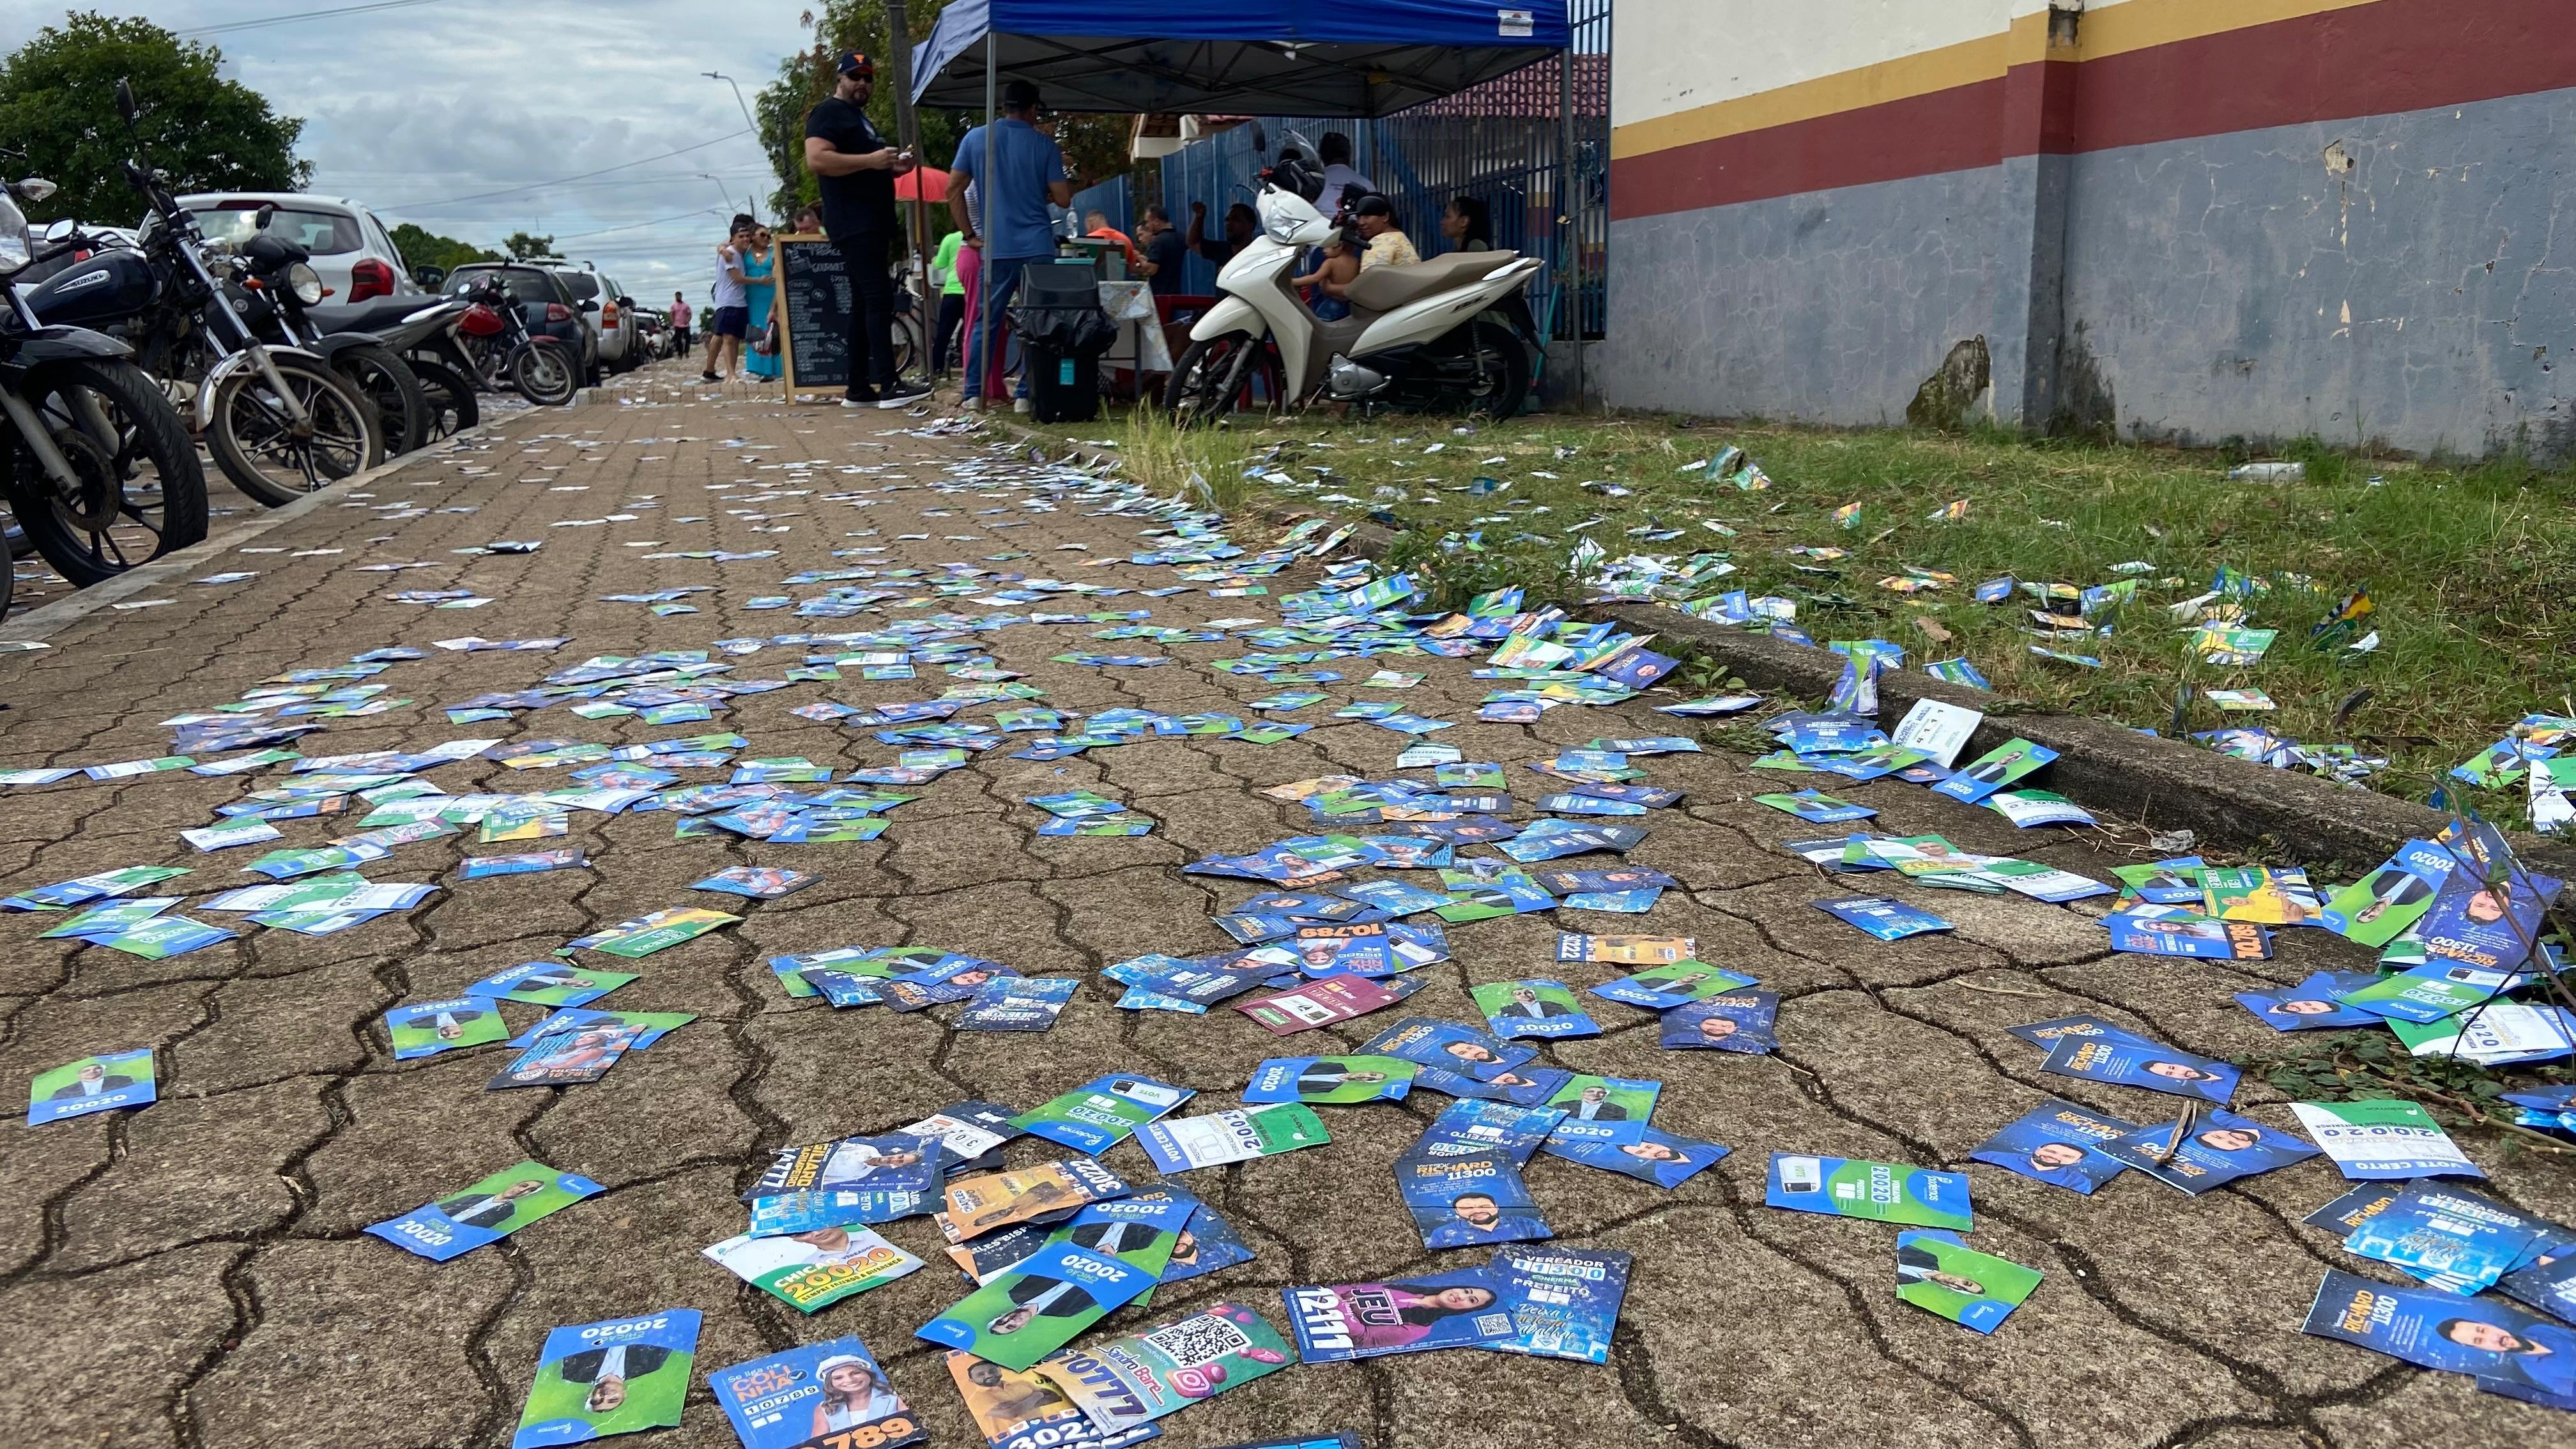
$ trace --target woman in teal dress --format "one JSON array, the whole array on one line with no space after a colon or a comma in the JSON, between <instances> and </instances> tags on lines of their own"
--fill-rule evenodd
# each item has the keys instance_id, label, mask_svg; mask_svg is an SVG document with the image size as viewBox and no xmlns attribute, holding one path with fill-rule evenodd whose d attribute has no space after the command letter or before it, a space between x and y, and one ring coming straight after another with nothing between
<instances>
[{"instance_id":1,"label":"woman in teal dress","mask_svg":"<svg viewBox=\"0 0 2576 1449\"><path fill-rule=\"evenodd\" d=\"M764 226L755 232L750 250L744 255L742 270L745 277L749 308L747 335L755 345L746 347L745 370L752 377L777 380L782 374L781 358L773 351L762 353L756 344L766 333L771 319L776 289L773 278L776 257L772 232Z\"/></svg>"}]
</instances>

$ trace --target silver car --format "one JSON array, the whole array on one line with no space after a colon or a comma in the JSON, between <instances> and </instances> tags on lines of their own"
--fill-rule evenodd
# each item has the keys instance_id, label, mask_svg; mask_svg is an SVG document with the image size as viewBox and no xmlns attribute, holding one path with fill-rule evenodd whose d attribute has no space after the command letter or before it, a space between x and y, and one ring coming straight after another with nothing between
<instances>
[{"instance_id":1,"label":"silver car","mask_svg":"<svg viewBox=\"0 0 2576 1449\"><path fill-rule=\"evenodd\" d=\"M579 300L579 309L597 332L599 363L613 371L629 370L651 360L641 339L642 328L635 301L617 280L602 273L592 264L551 261L539 263L560 277Z\"/></svg>"},{"instance_id":2,"label":"silver car","mask_svg":"<svg viewBox=\"0 0 2576 1449\"><path fill-rule=\"evenodd\" d=\"M327 300L336 306L388 297L423 294L384 225L364 206L349 199L295 193L243 192L195 194L179 197L180 204L194 213L209 240L239 244L258 234L257 214L264 205L276 206L268 231L304 247L311 254L310 264L331 292Z\"/></svg>"}]
</instances>

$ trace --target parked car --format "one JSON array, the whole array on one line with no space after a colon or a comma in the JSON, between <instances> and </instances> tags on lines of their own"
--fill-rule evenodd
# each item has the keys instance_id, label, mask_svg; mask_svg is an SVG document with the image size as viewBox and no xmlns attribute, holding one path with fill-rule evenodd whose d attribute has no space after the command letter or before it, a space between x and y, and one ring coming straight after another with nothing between
<instances>
[{"instance_id":1,"label":"parked car","mask_svg":"<svg viewBox=\"0 0 2576 1449\"><path fill-rule=\"evenodd\" d=\"M195 214L208 241L238 245L261 233L256 218L263 205L277 207L266 231L304 248L333 305L355 304L381 298L424 294L387 230L364 205L348 199L294 193L244 192L195 194L179 197L180 204Z\"/></svg>"},{"instance_id":2,"label":"parked car","mask_svg":"<svg viewBox=\"0 0 2576 1449\"><path fill-rule=\"evenodd\" d=\"M650 360L640 340L641 330L635 311L635 300L615 279L600 272L592 264L552 261L541 263L556 273L585 305L579 309L597 326L599 362L606 368L623 372Z\"/></svg>"},{"instance_id":3,"label":"parked car","mask_svg":"<svg viewBox=\"0 0 2576 1449\"><path fill-rule=\"evenodd\" d=\"M595 381L600 366L599 329L590 321L561 269L519 262L491 263L477 262L461 265L443 279L442 290L448 296L460 295L485 276L498 273L520 307L528 332L556 337L578 359L583 381ZM486 370L483 381L496 382Z\"/></svg>"}]
</instances>

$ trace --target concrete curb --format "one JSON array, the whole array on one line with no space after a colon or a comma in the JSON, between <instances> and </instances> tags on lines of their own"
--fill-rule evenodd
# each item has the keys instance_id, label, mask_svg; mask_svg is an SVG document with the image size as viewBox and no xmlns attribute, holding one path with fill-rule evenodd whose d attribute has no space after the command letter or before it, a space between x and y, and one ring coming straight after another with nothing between
<instances>
[{"instance_id":1,"label":"concrete curb","mask_svg":"<svg viewBox=\"0 0 2576 1449\"><path fill-rule=\"evenodd\" d=\"M343 497L348 492L388 478L423 461L442 456L447 444L471 439L524 418L541 418L562 410L532 409L457 432L438 444L399 457L210 534L207 539L0 623L0 641L40 642L105 608L206 566L217 557Z\"/></svg>"},{"instance_id":2,"label":"concrete curb","mask_svg":"<svg viewBox=\"0 0 2576 1449\"><path fill-rule=\"evenodd\" d=\"M2020 702L1913 672L1889 672L1880 678L1881 717L1892 721L1925 697L1987 714L1962 756L1978 754L2018 736L2058 752L2041 783L2087 807L2165 829L2189 829L2205 840L2274 847L2293 862L2342 865L2352 877L2374 867L2410 839L2431 838L2450 817L2396 797L2226 757L2183 741L2145 735L2108 721L2041 711ZM1844 661L1829 651L1717 625L1651 604L1582 605L1576 613L1639 634L1685 643L1762 691L1822 699L1840 679ZM2510 835L2521 861L2551 875L2576 879L2576 848L2516 831ZM1396 536L1378 525L1362 524L1344 547L1373 560L1385 557ZM1265 510L1284 525L1299 515Z\"/></svg>"}]
</instances>

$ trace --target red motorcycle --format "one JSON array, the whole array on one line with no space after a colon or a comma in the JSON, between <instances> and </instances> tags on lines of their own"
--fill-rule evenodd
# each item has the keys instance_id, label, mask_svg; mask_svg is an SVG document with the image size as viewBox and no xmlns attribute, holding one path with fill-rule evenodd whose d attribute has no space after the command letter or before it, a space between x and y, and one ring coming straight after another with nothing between
<instances>
[{"instance_id":1,"label":"red motorcycle","mask_svg":"<svg viewBox=\"0 0 2576 1449\"><path fill-rule=\"evenodd\" d=\"M505 281L499 275L486 275L459 294L471 304L456 326L485 386L497 386L504 382L534 404L552 406L569 402L578 389L578 369L558 338L531 332Z\"/></svg>"}]
</instances>

